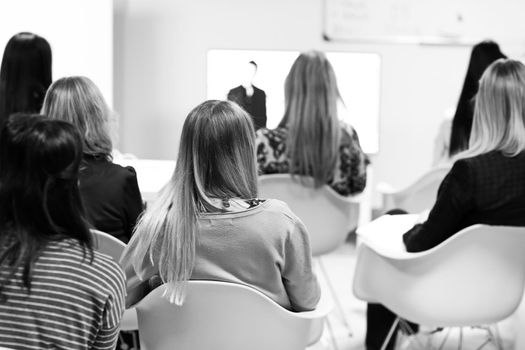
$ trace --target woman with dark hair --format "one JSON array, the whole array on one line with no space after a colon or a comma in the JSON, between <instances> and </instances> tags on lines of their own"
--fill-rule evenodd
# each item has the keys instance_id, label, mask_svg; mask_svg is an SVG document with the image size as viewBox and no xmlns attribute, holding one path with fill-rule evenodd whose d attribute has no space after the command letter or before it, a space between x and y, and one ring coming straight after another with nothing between
<instances>
[{"instance_id":1,"label":"woman with dark hair","mask_svg":"<svg viewBox=\"0 0 525 350\"><path fill-rule=\"evenodd\" d=\"M43 38L35 34L26 32L15 34L8 42L4 51L0 72L0 127L10 114L15 113L37 113L40 111L45 94L52 81L52 59L51 48L48 42Z\"/></svg>"},{"instance_id":2,"label":"woman with dark hair","mask_svg":"<svg viewBox=\"0 0 525 350\"><path fill-rule=\"evenodd\" d=\"M83 217L83 209L78 188L78 172L82 154L81 138L74 126L66 122L49 120L41 116L14 114L8 118L0 132L0 260L0 347L23 349L49 348L74 349L113 349L117 338L119 325L124 305L124 275L118 264L109 257L92 250L92 237Z\"/></svg>"},{"instance_id":3,"label":"woman with dark hair","mask_svg":"<svg viewBox=\"0 0 525 350\"><path fill-rule=\"evenodd\" d=\"M475 45L472 50L468 67L464 83L452 122L448 120L443 123L436 141L434 160L435 165L446 162L456 154L467 149L472 126L474 110L474 102L479 86L479 81L483 73L490 64L499 59L507 57L500 50L498 44L492 41L485 41Z\"/></svg>"},{"instance_id":4,"label":"woman with dark hair","mask_svg":"<svg viewBox=\"0 0 525 350\"><path fill-rule=\"evenodd\" d=\"M106 232L127 243L131 237L136 221L142 210L143 205L135 171L132 167L122 167L112 162L112 143L109 130L109 124L110 110L97 86L89 79L85 77L67 77L56 80L49 88L44 101L42 112L52 119L64 120L70 122L77 127L83 137L83 158L80 174L80 189L88 217L94 228Z\"/></svg>"}]
</instances>

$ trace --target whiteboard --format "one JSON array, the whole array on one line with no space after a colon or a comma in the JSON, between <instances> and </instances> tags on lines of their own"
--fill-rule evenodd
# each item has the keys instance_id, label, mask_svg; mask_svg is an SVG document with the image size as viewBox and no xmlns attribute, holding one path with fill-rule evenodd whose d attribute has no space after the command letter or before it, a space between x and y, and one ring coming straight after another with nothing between
<instances>
[{"instance_id":1,"label":"whiteboard","mask_svg":"<svg viewBox=\"0 0 525 350\"><path fill-rule=\"evenodd\" d=\"M24 31L32 32L45 38L50 44L52 50L53 72L53 81L65 76L80 75L89 77L101 90L109 105L112 105L113 97L113 2L108 0L0 0L0 50L1 56L8 41L14 34Z\"/></svg>"},{"instance_id":2,"label":"whiteboard","mask_svg":"<svg viewBox=\"0 0 525 350\"><path fill-rule=\"evenodd\" d=\"M226 99L229 90L240 85L242 80L239 74L239 67L243 67L246 63L252 60L256 62L258 67L254 81L254 85L266 92L267 128L276 128L284 114L284 85L285 79L292 65L299 54L299 51L210 49L207 56L207 99ZM340 111L339 117L354 127L358 135L363 151L368 154L378 153L379 143L379 127L381 76L381 58L379 54L373 53L351 52L326 52L326 56L333 66L341 96L346 108Z\"/></svg>"},{"instance_id":3,"label":"whiteboard","mask_svg":"<svg viewBox=\"0 0 525 350\"><path fill-rule=\"evenodd\" d=\"M470 45L486 39L491 39L501 42L525 43L525 23L523 19L525 12L525 1L521 0L324 0L324 37L328 40L349 40L369 42L379 42L466 45Z\"/></svg>"}]
</instances>

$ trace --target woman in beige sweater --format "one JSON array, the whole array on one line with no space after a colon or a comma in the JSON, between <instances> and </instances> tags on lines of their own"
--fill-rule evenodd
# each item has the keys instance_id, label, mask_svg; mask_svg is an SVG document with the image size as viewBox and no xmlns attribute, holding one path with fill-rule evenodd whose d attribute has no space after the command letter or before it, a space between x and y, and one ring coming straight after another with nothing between
<instances>
[{"instance_id":1,"label":"woman in beige sweater","mask_svg":"<svg viewBox=\"0 0 525 350\"><path fill-rule=\"evenodd\" d=\"M165 283L169 283L167 296L173 303L182 304L184 300L185 282L190 279L225 281L247 285L259 290L285 308L296 311L310 310L315 308L320 296L320 289L312 269L311 254L307 231L302 223L283 202L271 199L258 199L254 131L249 115L234 103L223 101L206 101L192 110L186 120L183 127L176 168L173 177L161 192L158 199L145 213L141 219L122 259L127 277L128 305L136 304L148 291L150 278L157 276Z\"/></svg>"}]
</instances>

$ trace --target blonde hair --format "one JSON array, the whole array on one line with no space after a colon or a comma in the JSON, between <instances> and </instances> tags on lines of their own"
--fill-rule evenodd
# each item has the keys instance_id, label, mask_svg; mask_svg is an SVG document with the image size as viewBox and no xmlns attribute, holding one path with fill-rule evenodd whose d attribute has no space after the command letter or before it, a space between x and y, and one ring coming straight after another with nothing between
<instances>
[{"instance_id":1,"label":"blonde hair","mask_svg":"<svg viewBox=\"0 0 525 350\"><path fill-rule=\"evenodd\" d=\"M77 127L83 137L83 153L87 155L98 156L102 156L111 161L112 143L109 131L109 123L110 111L106 103L102 94L96 85L87 77L74 76L59 79L50 86L47 92L43 103L42 114L46 115L50 118L68 121Z\"/></svg>"},{"instance_id":2,"label":"blonde hair","mask_svg":"<svg viewBox=\"0 0 525 350\"><path fill-rule=\"evenodd\" d=\"M327 183L333 175L338 152L341 132L337 110L337 103L340 98L335 74L331 65L324 53L316 51L309 51L300 55L293 64L285 82L285 114L279 126L288 128L289 136L287 140L287 154L290 160L290 174L311 175L314 179L315 187L319 187Z\"/></svg>"},{"instance_id":3,"label":"blonde hair","mask_svg":"<svg viewBox=\"0 0 525 350\"><path fill-rule=\"evenodd\" d=\"M492 151L500 151L507 156L514 156L525 150L525 67L521 62L510 59L499 59L489 66L481 77L479 90L476 97L473 124L468 149L457 156L457 158L471 157Z\"/></svg>"},{"instance_id":4,"label":"blonde hair","mask_svg":"<svg viewBox=\"0 0 525 350\"><path fill-rule=\"evenodd\" d=\"M166 294L171 303L183 304L186 281L191 277L195 256L195 236L198 231L198 218L201 213L220 212L225 211L214 205L211 198L257 198L257 176L255 156L255 135L251 120L248 114L233 102L211 100L198 105L188 115L183 126L178 156L174 173L170 181L161 191L159 197L140 219L130 243L138 248L128 257L124 256L122 260L131 259L136 273L141 276L141 263L147 259L152 263L157 262L162 281L169 284Z\"/></svg>"}]
</instances>

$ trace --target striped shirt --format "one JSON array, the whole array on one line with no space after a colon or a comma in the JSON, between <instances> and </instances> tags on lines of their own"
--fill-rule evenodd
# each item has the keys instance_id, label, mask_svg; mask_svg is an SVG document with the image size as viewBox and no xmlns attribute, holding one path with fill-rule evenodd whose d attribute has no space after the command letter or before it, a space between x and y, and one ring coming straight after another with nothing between
<instances>
[{"instance_id":1,"label":"striped shirt","mask_svg":"<svg viewBox=\"0 0 525 350\"><path fill-rule=\"evenodd\" d=\"M15 349L114 349L117 340L120 320L124 311L125 279L120 266L109 257L95 251L91 262L87 251L84 257L82 247L73 239L49 243L36 262L32 274L31 290L29 294L23 286L21 269L16 273L15 278L5 288L3 293L8 299L0 302L0 346Z\"/></svg>"}]
</instances>

